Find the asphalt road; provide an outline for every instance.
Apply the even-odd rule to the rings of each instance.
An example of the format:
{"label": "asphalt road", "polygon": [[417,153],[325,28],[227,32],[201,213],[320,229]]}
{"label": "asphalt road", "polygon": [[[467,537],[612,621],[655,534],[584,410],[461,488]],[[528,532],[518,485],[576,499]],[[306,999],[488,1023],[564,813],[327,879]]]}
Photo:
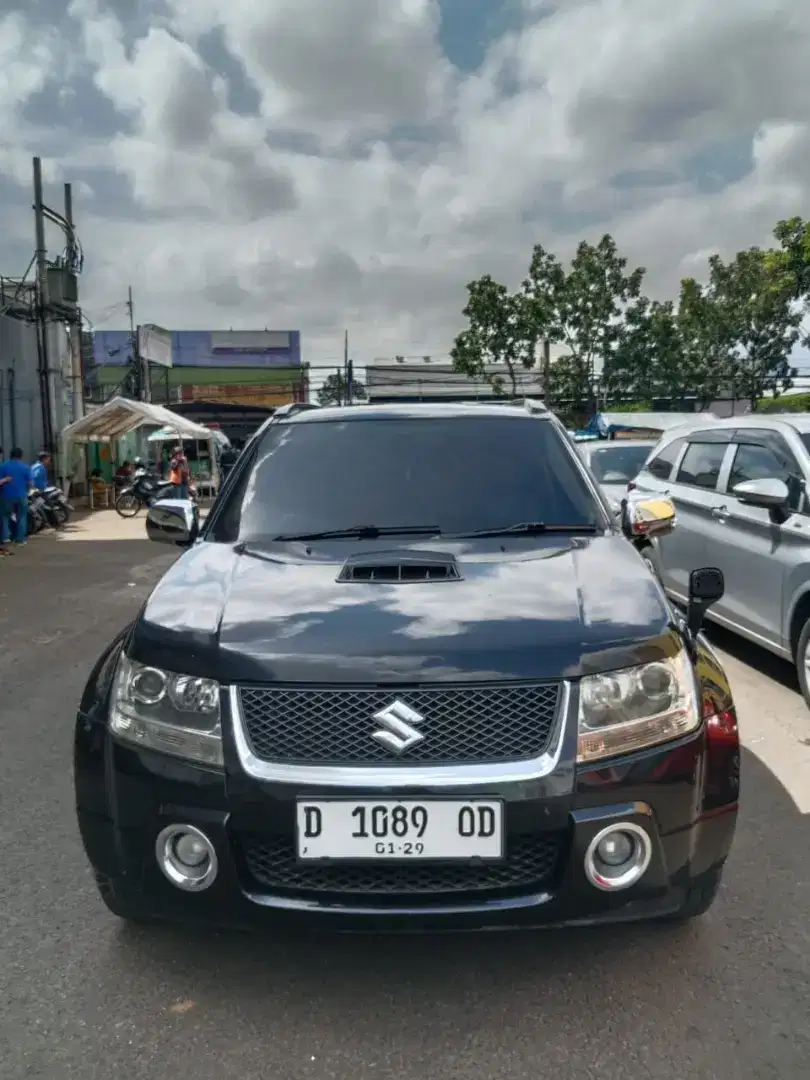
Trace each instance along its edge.
{"label": "asphalt road", "polygon": [[586,1080],[797,1078],[810,1075],[810,722],[789,667],[717,633],[738,697],[746,741],[742,819],[721,899],[704,919],[686,929],[634,926],[605,930],[433,938],[254,939],[173,929],[135,930],[121,925],[101,905],[86,869],[74,821],[70,778],[73,712],[91,663],[111,635],[131,617],[173,555],[139,540],[58,541],[42,537],[0,569],[0,1077],[153,1080],[333,1080],[496,1080]]}

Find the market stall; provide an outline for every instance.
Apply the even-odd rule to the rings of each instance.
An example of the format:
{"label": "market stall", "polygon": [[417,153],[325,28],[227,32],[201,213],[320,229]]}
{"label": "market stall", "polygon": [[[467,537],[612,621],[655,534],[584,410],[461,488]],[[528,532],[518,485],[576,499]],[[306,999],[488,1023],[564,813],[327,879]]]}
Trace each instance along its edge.
{"label": "market stall", "polygon": [[[187,439],[204,441],[208,447],[211,483],[215,491],[218,485],[217,437],[214,431],[185,418],[162,406],[120,397],[115,397],[102,405],[87,412],[84,417],[65,427],[60,434],[60,445],[63,461],[70,464],[76,447],[96,443],[114,444],[129,433],[142,428],[162,429],[168,438],[180,443]],[[75,476],[76,468],[70,472]]]}
{"label": "market stall", "polygon": [[[197,467],[198,461],[195,453],[193,461],[189,459],[193,482],[201,496],[215,495],[218,485],[219,454],[230,445],[230,440],[221,430],[204,428],[207,433],[207,440],[209,447],[212,440],[216,461],[209,472],[200,472]],[[197,436],[180,433],[171,426],[166,426],[150,434],[148,438],[150,446],[154,446],[157,460],[162,461],[164,457],[164,446],[168,443],[170,448],[177,444],[197,443],[199,440]]]}

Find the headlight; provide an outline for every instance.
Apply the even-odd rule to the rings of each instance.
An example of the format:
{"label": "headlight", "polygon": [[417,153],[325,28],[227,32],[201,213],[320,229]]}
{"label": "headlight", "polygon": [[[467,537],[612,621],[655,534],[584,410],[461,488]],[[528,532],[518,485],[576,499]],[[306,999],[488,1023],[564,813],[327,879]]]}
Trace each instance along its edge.
{"label": "headlight", "polygon": [[119,661],[113,685],[109,722],[110,730],[122,741],[188,760],[219,767],[223,766],[219,684],[211,679],[172,673],[134,662],[122,655]]}
{"label": "headlight", "polygon": [[585,677],[581,680],[578,725],[578,763],[589,763],[612,756],[631,752],[674,739],[694,731],[701,724],[695,676],[686,651],[674,657],[611,673]]}

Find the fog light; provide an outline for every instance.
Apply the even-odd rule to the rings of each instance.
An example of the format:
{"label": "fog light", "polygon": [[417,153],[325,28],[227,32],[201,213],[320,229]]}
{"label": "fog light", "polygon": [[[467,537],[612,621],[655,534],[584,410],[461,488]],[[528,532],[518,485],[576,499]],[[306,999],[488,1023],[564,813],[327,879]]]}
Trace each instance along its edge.
{"label": "fog light", "polygon": [[609,867],[619,867],[631,860],[634,850],[634,841],[628,834],[614,832],[605,837],[597,846],[596,857]]}
{"label": "fog light", "polygon": [[191,825],[177,824],[163,828],[157,839],[155,849],[158,865],[165,876],[176,887],[189,892],[201,891],[213,884],[218,872],[218,861],[214,845],[202,831]]}
{"label": "fog light", "polygon": [[607,826],[594,836],[587,849],[584,862],[584,867],[587,878],[595,887],[603,891],[615,891],[628,888],[636,883],[646,871],[652,858],[652,842],[646,830],[631,822],[623,822]]}

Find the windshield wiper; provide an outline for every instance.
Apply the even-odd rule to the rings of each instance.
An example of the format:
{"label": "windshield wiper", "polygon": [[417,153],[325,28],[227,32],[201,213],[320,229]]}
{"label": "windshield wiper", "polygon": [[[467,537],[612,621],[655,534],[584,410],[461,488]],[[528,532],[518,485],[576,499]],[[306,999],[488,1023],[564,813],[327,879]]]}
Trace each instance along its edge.
{"label": "windshield wiper", "polygon": [[496,537],[514,535],[537,535],[547,533],[594,533],[600,531],[599,526],[592,523],[570,524],[551,524],[538,521],[518,523],[508,526],[479,530],[463,534],[458,534],[459,538]]}
{"label": "windshield wiper", "polygon": [[271,538],[276,542],[311,541],[330,539],[352,538],[362,539],[374,539],[385,536],[404,535],[440,535],[440,528],[436,526],[387,526],[360,525],[341,529],[309,532],[280,534]]}

